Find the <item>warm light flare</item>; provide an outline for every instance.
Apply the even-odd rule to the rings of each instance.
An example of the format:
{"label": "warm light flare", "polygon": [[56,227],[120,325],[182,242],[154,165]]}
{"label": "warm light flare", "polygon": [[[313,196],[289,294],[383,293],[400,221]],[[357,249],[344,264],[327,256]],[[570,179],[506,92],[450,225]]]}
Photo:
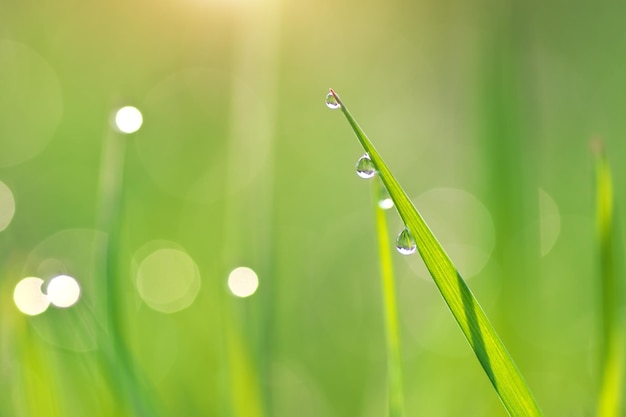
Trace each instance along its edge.
{"label": "warm light flare", "polygon": [[143,117],[141,113],[137,108],[130,106],[126,106],[121,108],[116,112],[115,117],[115,126],[120,132],[128,134],[133,133],[139,130],[143,122]]}
{"label": "warm light flare", "polygon": [[229,274],[228,281],[228,286],[233,294],[239,297],[249,297],[255,293],[259,284],[257,274],[252,269],[245,267],[237,267]]}
{"label": "warm light flare", "polygon": [[33,316],[43,313],[48,307],[50,303],[47,297],[42,291],[43,280],[35,277],[27,277],[18,282],[15,288],[13,298],[17,307],[22,313]]}
{"label": "warm light flare", "polygon": [[81,290],[79,284],[73,277],[66,275],[60,275],[53,278],[48,284],[46,290],[49,301],[57,307],[66,308],[75,304],[80,297]]}

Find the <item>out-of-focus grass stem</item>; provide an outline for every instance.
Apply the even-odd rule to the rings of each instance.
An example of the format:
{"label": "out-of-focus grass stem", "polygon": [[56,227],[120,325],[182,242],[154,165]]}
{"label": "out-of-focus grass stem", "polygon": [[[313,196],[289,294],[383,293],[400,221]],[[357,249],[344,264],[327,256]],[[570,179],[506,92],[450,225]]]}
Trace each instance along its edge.
{"label": "out-of-focus grass stem", "polygon": [[620,314],[620,309],[624,299],[622,293],[625,289],[619,273],[617,236],[616,229],[613,184],[610,167],[601,144],[596,142],[596,216],[599,250],[599,261],[601,280],[602,333],[601,338],[601,378],[598,398],[597,417],[617,417],[623,415],[623,391],[625,342],[624,337],[624,321]]}
{"label": "out-of-focus grass stem", "polygon": [[402,377],[402,368],[400,346],[399,327],[396,294],[396,289],[391,252],[392,245],[390,241],[385,210],[380,205],[383,192],[383,186],[377,178],[373,181],[375,214],[379,247],[379,254],[381,281],[387,350],[387,361],[389,408],[389,417],[404,417],[404,401]]}
{"label": "out-of-focus grass stem", "polygon": [[273,221],[274,145],[274,118],[277,102],[280,0],[272,0],[265,2],[244,2],[237,16],[237,47],[234,53],[232,88],[230,96],[230,132],[227,152],[226,195],[224,210],[224,246],[223,261],[226,272],[244,262],[259,273],[261,283],[258,293],[250,300],[233,300],[223,296],[222,303],[225,348],[224,363],[228,364],[225,377],[231,393],[223,396],[231,403],[224,406],[235,417],[262,417],[269,414],[271,409],[271,396],[269,392],[270,367],[274,296],[273,273]]}
{"label": "out-of-focus grass stem", "polygon": [[133,416],[157,416],[156,409],[151,406],[151,401],[145,393],[134,368],[129,350],[124,337],[124,309],[121,293],[118,261],[124,193],[124,172],[126,151],[128,138],[109,129],[104,139],[102,160],[100,174],[100,202],[98,227],[107,233],[106,245],[100,249],[102,272],[100,276],[100,295],[105,299],[104,310],[105,325],[104,330],[99,332],[99,343],[103,356],[102,361],[104,369],[117,400],[125,405]]}

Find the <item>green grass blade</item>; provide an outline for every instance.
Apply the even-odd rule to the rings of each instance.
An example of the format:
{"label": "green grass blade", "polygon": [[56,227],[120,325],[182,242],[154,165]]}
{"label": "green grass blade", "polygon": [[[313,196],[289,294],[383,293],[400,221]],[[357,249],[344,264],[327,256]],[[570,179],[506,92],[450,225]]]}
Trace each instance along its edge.
{"label": "green grass blade", "polygon": [[622,415],[624,359],[624,326],[619,314],[619,307],[623,301],[620,295],[624,289],[620,287],[617,266],[616,228],[614,218],[614,199],[611,170],[603,151],[599,145],[596,160],[596,215],[599,250],[601,282],[602,312],[602,320],[601,361],[602,373],[598,398],[597,417],[616,417]]}
{"label": "green grass blade", "polygon": [[228,318],[231,323],[226,323],[227,352],[229,369],[231,405],[231,412],[233,417],[264,417],[262,394],[258,378],[258,367],[253,356],[251,355],[239,328],[235,322]]}
{"label": "green grass blade", "polygon": [[391,244],[389,240],[389,235],[385,210],[379,205],[383,189],[379,181],[374,181],[374,197],[375,213],[379,246],[379,254],[385,325],[387,348],[389,411],[389,417],[405,417],[402,377],[399,330],[395,284],[391,252]]}
{"label": "green grass blade", "polygon": [[117,400],[137,417],[159,416],[158,408],[153,404],[154,399],[147,392],[135,366],[124,332],[125,328],[124,310],[119,265],[119,254],[121,238],[122,216],[125,194],[125,185],[124,181],[127,141],[126,137],[110,132],[105,138],[103,159],[101,170],[101,194],[99,227],[108,233],[106,244],[100,249],[103,267],[100,277],[100,290],[105,299],[106,323],[105,330],[100,330],[101,358],[104,370]]}
{"label": "green grass blade", "polygon": [[477,301],[446,253],[430,230],[373,145],[336,93],[330,90],[353,129],[364,150],[369,154],[402,219],[415,238],[421,255],[444,299],[490,380],[509,414],[516,417],[528,417],[543,416],[529,388],[505,347]]}

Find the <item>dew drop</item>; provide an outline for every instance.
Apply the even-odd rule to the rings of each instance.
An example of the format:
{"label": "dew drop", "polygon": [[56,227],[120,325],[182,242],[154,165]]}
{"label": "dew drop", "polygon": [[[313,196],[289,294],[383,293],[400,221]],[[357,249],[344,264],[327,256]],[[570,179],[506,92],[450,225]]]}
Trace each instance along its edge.
{"label": "dew drop", "polygon": [[416,250],[416,244],[415,240],[406,226],[403,231],[399,234],[396,240],[396,247],[399,253],[403,255],[408,255],[413,254]]}
{"label": "dew drop", "polygon": [[381,209],[386,210],[391,209],[394,205],[393,200],[389,197],[385,197],[381,199],[378,204]]}
{"label": "dew drop", "polygon": [[378,205],[381,209],[386,210],[390,209],[394,207],[394,203],[389,194],[387,190],[383,185],[381,188],[380,194],[379,196]]}
{"label": "dew drop", "polygon": [[338,109],[340,106],[335,97],[332,93],[328,93],[325,99],[325,102],[328,108],[333,109]]}
{"label": "dew drop", "polygon": [[356,171],[358,176],[362,178],[367,179],[372,178],[376,174],[376,170],[374,165],[370,158],[366,153],[357,161],[356,167]]}

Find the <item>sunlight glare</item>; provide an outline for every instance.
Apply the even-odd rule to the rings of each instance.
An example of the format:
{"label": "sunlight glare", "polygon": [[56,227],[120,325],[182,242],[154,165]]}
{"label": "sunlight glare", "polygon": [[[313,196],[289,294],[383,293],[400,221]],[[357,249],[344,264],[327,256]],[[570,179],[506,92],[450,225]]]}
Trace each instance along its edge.
{"label": "sunlight glare", "polygon": [[130,106],[126,106],[121,108],[116,112],[115,119],[115,124],[117,128],[120,132],[128,134],[133,133],[139,130],[143,122],[143,118],[141,112],[137,108]]}
{"label": "sunlight glare", "polygon": [[34,277],[26,277],[17,284],[14,291],[14,301],[17,307],[22,313],[33,316],[43,313],[48,307],[50,303],[46,295],[42,293],[42,285],[44,282],[42,279]]}
{"label": "sunlight glare", "polygon": [[75,304],[80,297],[80,287],[77,282],[73,277],[66,275],[60,275],[53,278],[48,284],[46,289],[48,298],[51,303],[57,307],[66,308]]}
{"label": "sunlight glare", "polygon": [[247,297],[253,295],[257,290],[259,283],[257,274],[252,269],[245,267],[237,267],[229,274],[228,281],[228,286],[230,290],[235,296],[242,297]]}

